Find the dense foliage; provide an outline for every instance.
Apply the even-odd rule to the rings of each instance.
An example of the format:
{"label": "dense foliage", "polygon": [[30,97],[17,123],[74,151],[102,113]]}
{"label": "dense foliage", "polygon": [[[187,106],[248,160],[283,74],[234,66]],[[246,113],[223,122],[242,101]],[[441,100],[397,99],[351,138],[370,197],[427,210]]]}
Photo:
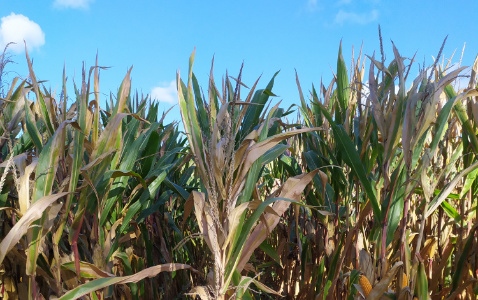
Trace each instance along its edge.
{"label": "dense foliage", "polygon": [[[249,88],[240,77],[225,76],[219,86],[215,84],[212,67],[205,95],[193,72],[194,52],[186,76],[177,75],[178,98],[184,132],[178,131],[178,123],[166,124],[155,101],[131,92],[130,69],[115,95],[111,95],[103,110],[100,106],[99,64],[86,71],[72,92],[67,90],[65,73],[60,95],[53,94],[37,80],[27,53],[30,77],[3,84],[5,92],[0,99],[0,299],[174,299],[184,297],[210,299],[330,299],[474,299],[478,296],[477,194],[478,190],[478,120],[477,57],[463,90],[455,85],[467,68],[438,62],[421,70],[415,79],[408,78],[413,59],[403,57],[393,44],[394,56],[391,62],[359,54],[348,71],[339,48],[335,78],[327,85],[312,86],[310,95],[304,93],[297,78],[299,102],[285,111],[279,103],[270,109],[276,73],[264,89],[257,89],[259,79]],[[296,123],[287,123],[284,118],[295,112],[299,117]],[[3,52],[0,74],[10,58]],[[77,99],[68,108],[67,99]]]}

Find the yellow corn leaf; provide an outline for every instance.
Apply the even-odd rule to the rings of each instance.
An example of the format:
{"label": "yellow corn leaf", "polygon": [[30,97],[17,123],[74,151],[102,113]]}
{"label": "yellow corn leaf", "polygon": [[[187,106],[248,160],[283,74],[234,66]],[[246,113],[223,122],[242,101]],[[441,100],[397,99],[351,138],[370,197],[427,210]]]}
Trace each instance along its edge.
{"label": "yellow corn leaf", "polygon": [[193,196],[194,202],[195,217],[197,218],[198,226],[202,234],[204,239],[208,245],[209,249],[212,249],[212,246],[209,234],[209,225],[207,222],[206,216],[205,215],[205,211],[207,204],[205,201],[205,197],[204,193],[196,192],[198,191],[194,191],[190,194]]}
{"label": "yellow corn leaf", "polygon": [[424,260],[429,259],[433,259],[434,256],[437,248],[437,239],[436,237],[432,237],[428,239],[427,239],[423,248],[421,249],[420,254],[420,255]]}
{"label": "yellow corn leaf", "polygon": [[225,249],[229,244],[234,237],[236,233],[237,226],[239,225],[240,218],[244,211],[248,207],[249,203],[245,202],[247,203],[243,203],[236,207],[232,210],[228,217],[228,230],[227,228],[228,235],[224,244],[222,248]]}
{"label": "yellow corn leaf", "polygon": [[101,278],[91,281],[79,286],[62,296],[59,300],[70,300],[77,299],[83,296],[100,289],[107,287],[111,285],[120,284],[133,283],[137,282],[146,278],[151,278],[164,271],[171,272],[178,270],[188,269],[194,271],[198,272],[190,266],[185,264],[173,263],[169,263],[171,264],[166,264],[150,267],[130,276],[116,277]]}
{"label": "yellow corn leaf", "polygon": [[[115,275],[104,271],[99,268],[95,265],[87,262],[80,261],[80,270],[82,274],[81,277],[84,278],[98,278],[115,277]],[[67,262],[62,264],[61,267],[63,269],[69,270],[73,272],[76,272],[74,261],[70,261],[72,262]]]}
{"label": "yellow corn leaf", "polygon": [[13,228],[11,228],[7,235],[0,244],[0,265],[2,262],[6,255],[17,243],[28,230],[31,224],[36,220],[40,218],[45,210],[49,208],[50,205],[58,199],[68,194],[66,191],[62,193],[45,196],[41,198],[30,206],[30,207],[15,225]]}
{"label": "yellow corn leaf", "polygon": [[22,215],[26,213],[26,212],[30,206],[30,178],[31,174],[35,169],[38,162],[38,159],[34,159],[31,164],[28,165],[25,169],[24,174],[20,176],[20,188],[18,192],[18,198],[20,211]]}
{"label": "yellow corn leaf", "polygon": [[190,292],[184,295],[196,296],[195,295],[199,296],[201,300],[208,300],[210,299],[209,294],[207,291],[207,288],[203,286],[197,286],[193,288],[192,288]]}
{"label": "yellow corn leaf", "polygon": [[322,186],[322,198],[325,199],[325,197],[326,185],[328,181],[328,177],[327,174],[319,170],[318,174],[320,178]]}
{"label": "yellow corn leaf", "polygon": [[116,234],[116,228],[123,223],[123,218],[120,218],[112,225],[110,230],[106,238],[106,239],[103,251],[103,257],[106,258],[108,254],[113,243],[113,239],[115,238]]}

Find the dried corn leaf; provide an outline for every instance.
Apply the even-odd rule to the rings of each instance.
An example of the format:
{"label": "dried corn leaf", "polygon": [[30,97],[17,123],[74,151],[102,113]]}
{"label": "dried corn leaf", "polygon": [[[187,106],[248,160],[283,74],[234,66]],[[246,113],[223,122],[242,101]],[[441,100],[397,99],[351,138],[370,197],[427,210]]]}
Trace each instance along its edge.
{"label": "dried corn leaf", "polygon": [[62,193],[45,196],[41,198],[30,206],[30,207],[15,225],[13,228],[11,228],[7,235],[0,244],[0,265],[3,260],[8,252],[15,246],[22,237],[28,230],[33,222],[38,219],[42,216],[44,211],[48,209],[53,202],[62,197],[68,194],[66,191]]}
{"label": "dried corn leaf", "polygon": [[165,271],[170,272],[187,269],[195,271],[192,267],[186,264],[170,263],[171,264],[166,264],[154,266],[143,270],[133,275],[120,277],[110,277],[100,278],[86,283],[68,292],[58,300],[70,300],[77,299],[83,296],[100,289],[113,285],[118,284],[135,283],[146,278],[150,278],[154,277],[158,274]]}
{"label": "dried corn leaf", "polygon": [[[256,227],[247,239],[244,245],[242,254],[237,266],[237,270],[240,272],[243,268],[256,248],[264,241],[267,236],[267,228],[274,229],[277,225],[280,219],[278,216],[282,215],[290,206],[291,202],[282,200],[280,200],[275,202],[272,207],[277,214],[266,214],[267,225],[262,223],[256,226]],[[285,183],[278,198],[286,198],[298,201],[305,187],[312,181],[313,177],[317,174],[318,170],[316,170],[309,173],[290,178]]]}
{"label": "dried corn leaf", "polygon": [[394,278],[396,274],[399,269],[403,264],[401,261],[394,264],[394,265],[385,275],[373,288],[369,295],[367,296],[366,300],[373,300],[380,299],[380,298],[388,288],[391,282]]}
{"label": "dried corn leaf", "polygon": [[361,249],[359,253],[359,267],[361,272],[365,274],[365,275],[372,284],[375,280],[375,277],[373,261],[370,255],[365,249]]}

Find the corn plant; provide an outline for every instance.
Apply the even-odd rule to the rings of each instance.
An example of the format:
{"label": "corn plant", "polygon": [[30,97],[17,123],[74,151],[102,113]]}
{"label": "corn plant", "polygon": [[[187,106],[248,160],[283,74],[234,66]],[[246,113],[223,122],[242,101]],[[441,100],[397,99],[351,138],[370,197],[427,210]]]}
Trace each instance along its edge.
{"label": "corn plant", "polygon": [[[454,222],[461,220],[460,215],[446,199],[457,195],[452,193],[465,178],[469,178],[460,197],[467,193],[474,179],[477,165],[469,160],[465,166],[459,161],[463,149],[459,139],[451,135],[454,126],[468,127],[471,134],[470,145],[476,139],[473,130],[467,123],[462,101],[477,94],[477,90],[472,88],[457,95],[449,84],[463,71],[464,66],[446,74],[436,65],[421,71],[407,92],[405,86],[412,59],[409,65],[405,65],[406,58],[402,57],[393,44],[395,58],[387,69],[384,62],[369,56],[370,63],[368,83],[369,95],[361,95],[365,67],[360,65],[361,56],[352,67],[352,79],[349,83],[340,48],[337,66],[337,75],[327,89],[321,85],[322,102],[314,88],[311,94],[312,108],[306,104],[299,86],[302,116],[307,126],[324,126],[330,130],[307,136],[306,143],[307,150],[304,154],[308,168],[324,167],[330,176],[337,178],[334,184],[323,189],[319,176],[315,179],[317,195],[323,208],[334,214],[333,226],[328,218],[322,218],[326,243],[332,244],[330,252],[324,247],[323,259],[329,257],[328,274],[319,274],[318,298],[354,297],[360,271],[375,285],[366,299],[378,299],[385,293],[396,276],[409,278],[411,283],[396,280],[395,297],[402,299],[418,293],[420,299],[426,299],[430,292],[436,292],[437,284],[428,287],[426,272],[440,274],[446,265],[448,255],[440,266],[431,266],[439,236],[444,223],[440,222],[438,233],[433,217],[440,206]],[[472,282],[465,282],[459,286],[461,272],[454,275],[456,282],[452,286],[450,294],[461,291]],[[475,229],[468,226],[467,247],[471,245]],[[345,274],[340,272],[345,264],[353,270]],[[461,122],[451,119],[453,110]],[[427,72],[436,77],[434,82]],[[379,68],[379,73],[375,74],[374,68]],[[414,226],[418,220],[421,226]]]}
{"label": "corn plant", "polygon": [[[158,122],[157,104],[146,109],[148,98],[134,99],[130,96],[130,71],[126,76],[119,90],[115,105],[104,111],[99,110],[99,66],[92,67],[87,78],[83,71],[80,90],[75,88],[76,102],[67,112],[66,105],[67,94],[65,77],[59,105],[49,91],[42,89],[33,71],[27,54],[30,71],[30,82],[24,80],[15,88],[15,79],[5,101],[2,118],[8,129],[3,132],[12,134],[7,137],[3,179],[15,183],[7,186],[2,194],[2,203],[10,202],[11,208],[6,214],[12,222],[4,223],[3,231],[7,233],[0,246],[0,261],[12,267],[12,261],[23,260],[23,269],[18,273],[12,269],[7,271],[22,279],[24,297],[36,299],[40,294],[62,296],[61,299],[75,299],[87,294],[98,295],[95,291],[107,288],[100,294],[107,295],[120,294],[120,290],[111,289],[113,284],[129,283],[128,294],[135,298],[157,296],[158,290],[135,283],[164,271],[191,269],[188,265],[175,263],[166,253],[159,262],[152,257],[151,239],[154,234],[145,224],[152,215],[171,193],[164,182],[170,173],[181,165],[185,139],[179,139],[176,124],[164,125],[162,117]],[[36,97],[36,103],[26,99],[30,90]],[[90,85],[93,89],[94,100],[90,100]],[[13,144],[13,133],[21,135]],[[20,122],[24,130],[15,129]],[[95,279],[83,285],[86,279]],[[94,71],[93,84],[89,84]],[[64,294],[65,286],[69,292]]]}
{"label": "corn plant", "polygon": [[192,289],[191,294],[197,294],[203,299],[250,298],[249,286],[252,282],[260,289],[271,293],[275,292],[254,278],[240,275],[254,250],[261,245],[267,236],[277,225],[281,216],[287,209],[291,202],[298,203],[303,190],[309,183],[317,171],[288,179],[268,196],[264,194],[259,184],[265,165],[283,153],[289,146],[281,142],[292,136],[302,133],[314,131],[318,128],[308,128],[281,132],[280,126],[289,127],[279,121],[284,114],[276,105],[269,112],[264,108],[272,91],[275,75],[264,90],[255,91],[257,80],[244,99],[241,99],[241,71],[236,80],[236,85],[234,89],[228,75],[223,81],[223,90],[221,94],[216,87],[211,69],[207,102],[202,95],[192,70],[194,58],[194,51],[190,59],[187,87],[181,80],[178,72],[178,90],[181,113],[198,174],[201,180],[201,190],[193,192],[188,200],[193,207],[201,234],[213,256],[214,264],[212,270],[207,273],[207,286],[197,286]]}
{"label": "corn plant", "polygon": [[[191,57],[185,83],[177,73],[178,98],[184,131],[179,131],[177,121],[167,125],[150,97],[131,92],[130,68],[115,95],[111,93],[101,109],[99,72],[109,72],[97,63],[73,82],[73,93],[69,93],[65,69],[60,93],[49,91],[34,72],[27,52],[29,78],[0,79],[0,293],[4,299],[178,299],[186,297],[206,299],[352,299],[475,299],[478,294],[477,213],[478,92],[477,87],[478,56],[471,69],[441,59],[443,46],[432,66],[422,65],[415,79],[409,74],[416,57],[405,58],[393,44],[392,61],[386,61],[382,43],[378,54],[352,56],[351,68],[347,69],[340,44],[336,69],[331,83],[312,87],[309,95],[303,92],[297,73],[298,103],[286,110],[272,103],[275,74],[264,89],[258,89],[259,79],[249,88],[242,80],[242,66],[237,78],[227,75],[216,86],[212,67],[205,95],[193,73],[194,51]],[[0,77],[11,58],[5,50],[0,59]],[[457,86],[457,81],[462,83],[466,70],[471,71],[464,87]],[[295,106],[297,119],[289,124]],[[75,99],[68,108],[68,99]]]}

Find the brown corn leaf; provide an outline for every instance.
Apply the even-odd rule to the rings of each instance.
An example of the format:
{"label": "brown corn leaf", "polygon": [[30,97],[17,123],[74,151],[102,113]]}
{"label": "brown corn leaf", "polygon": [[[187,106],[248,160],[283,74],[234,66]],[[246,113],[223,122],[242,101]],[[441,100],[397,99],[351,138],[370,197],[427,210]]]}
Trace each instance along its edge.
{"label": "brown corn leaf", "polygon": [[105,158],[111,156],[115,151],[116,153],[116,149],[112,149],[114,150],[110,150],[102,154],[95,159],[93,160],[82,168],[80,170],[81,172],[85,172],[89,170],[93,167],[97,165]]}
{"label": "brown corn leaf", "polygon": [[469,285],[478,281],[474,278],[469,278],[461,285],[450,295],[445,299],[448,300],[452,300],[457,298],[467,287]]}
{"label": "brown corn leaf", "polygon": [[194,191],[190,194],[193,195],[194,203],[195,216],[196,216],[199,228],[204,238],[204,239],[208,245],[209,249],[212,249],[212,246],[209,234],[209,225],[207,221],[205,213],[205,209],[207,204],[205,200],[205,196],[204,193],[196,192],[198,191]]}
{"label": "brown corn leaf", "polygon": [[423,248],[421,249],[420,254],[421,258],[425,260],[429,259],[433,259],[436,252],[437,246],[437,239],[436,237],[432,237],[427,239]]}
{"label": "brown corn leaf", "polygon": [[[248,208],[251,210],[255,210],[262,202],[262,201],[258,199],[250,202],[248,202]],[[272,207],[269,206],[265,208],[264,212],[266,213],[270,213],[275,215],[279,217],[280,217],[274,210]]]}
{"label": "brown corn leaf", "polygon": [[265,153],[276,145],[283,140],[295,135],[302,133],[310,132],[314,131],[321,130],[321,128],[305,128],[303,129],[293,130],[278,134],[252,146],[248,152],[246,152],[246,159],[241,174],[238,178],[242,180],[245,176],[254,162]]}
{"label": "brown corn leaf", "polygon": [[371,62],[369,73],[369,86],[370,96],[372,104],[372,110],[374,118],[377,124],[379,130],[382,134],[383,138],[385,144],[387,140],[387,136],[385,136],[387,133],[387,127],[381,104],[378,100],[377,91],[378,91],[377,84],[375,81],[373,64]]}
{"label": "brown corn leaf", "polygon": [[409,286],[402,288],[398,296],[398,300],[406,300],[411,299],[411,292]]}
{"label": "brown corn leaf", "polygon": [[443,273],[442,271],[443,271],[447,264],[450,256],[454,250],[455,249],[455,245],[450,242],[449,241],[442,253],[440,264],[436,267],[433,268],[432,276],[430,282],[430,290],[435,290],[438,285],[438,284]]}
{"label": "brown corn leaf", "polygon": [[[99,268],[95,265],[87,262],[81,261],[80,262],[80,270],[82,274],[81,275],[82,278],[98,278],[115,277],[115,275],[104,271]],[[74,260],[70,262],[62,263],[61,268],[65,270],[69,270],[73,272],[76,272]]]}
{"label": "brown corn leaf", "polygon": [[[277,214],[266,214],[267,226],[263,223],[259,223],[247,239],[243,248],[244,250],[241,255],[241,257],[237,266],[237,270],[241,272],[243,268],[256,248],[264,241],[267,236],[267,227],[273,230],[277,225],[280,219],[277,215],[282,215],[290,206],[291,202],[282,200],[279,200],[274,203],[273,208]],[[314,171],[289,178],[284,184],[279,195],[280,198],[286,198],[298,201],[305,187],[311,182],[313,178],[318,172],[318,170],[314,170]]]}
{"label": "brown corn leaf", "polygon": [[368,56],[370,55],[364,55],[366,56],[370,59],[373,64],[381,71],[385,73],[390,77],[392,78],[392,76],[388,69],[380,62],[374,59],[374,55],[373,57]]}
{"label": "brown corn leaf", "polygon": [[278,292],[273,290],[262,283],[255,279],[253,279],[253,283],[261,290],[267,292],[265,293],[274,294],[279,296],[283,296]]}
{"label": "brown corn leaf", "polygon": [[195,295],[199,296],[201,300],[208,300],[210,299],[209,294],[207,291],[207,287],[201,286],[195,286],[197,287],[193,287],[190,292],[185,294],[186,295],[195,296]]}
{"label": "brown corn leaf", "polygon": [[475,59],[474,63],[472,67],[468,88],[476,88],[477,83],[478,65],[478,54]]}
{"label": "brown corn leaf", "polygon": [[123,113],[130,91],[131,87],[131,79],[130,75],[132,70],[131,66],[124,78],[122,83],[120,87],[120,90],[118,94],[117,105],[111,108],[115,110],[113,114],[115,115],[119,113]]}
{"label": "brown corn leaf", "polygon": [[471,102],[472,111],[472,115],[474,119],[475,123],[478,123],[478,101],[475,100],[477,99],[473,99]]}
{"label": "brown corn leaf", "polygon": [[325,195],[326,187],[328,181],[328,177],[327,174],[319,170],[318,174],[320,178],[322,186],[322,198],[325,199]]}
{"label": "brown corn leaf", "polygon": [[191,192],[188,198],[184,205],[183,222],[182,220],[181,228],[184,228],[184,226],[194,207],[194,199]]}
{"label": "brown corn leaf", "polygon": [[366,300],[373,300],[380,299],[380,298],[384,293],[387,289],[399,269],[403,264],[404,263],[400,261],[394,264],[394,265],[385,275],[373,288],[369,295],[367,296]]}
{"label": "brown corn leaf", "polygon": [[369,253],[364,249],[361,249],[359,253],[359,267],[361,272],[365,274],[365,275],[372,284],[375,282],[374,269],[373,261]]}
{"label": "brown corn leaf", "polygon": [[248,272],[252,272],[257,275],[257,271],[251,263],[247,263],[244,267],[244,270]]}

